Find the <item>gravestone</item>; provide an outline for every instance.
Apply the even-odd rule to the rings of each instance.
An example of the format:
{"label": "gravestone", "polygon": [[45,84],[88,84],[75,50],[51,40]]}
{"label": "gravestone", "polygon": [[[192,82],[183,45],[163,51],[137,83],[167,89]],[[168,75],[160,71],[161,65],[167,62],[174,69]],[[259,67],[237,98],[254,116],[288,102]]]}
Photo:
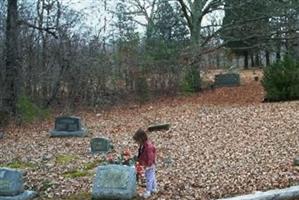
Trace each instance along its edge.
{"label": "gravestone", "polygon": [[294,166],[299,166],[299,156],[298,156],[294,158],[294,163],[293,161]]}
{"label": "gravestone", "polygon": [[92,199],[96,200],[99,199],[131,199],[135,196],[136,192],[136,175],[135,168],[130,166],[122,165],[106,165],[104,166],[99,166],[96,171],[96,175],[95,179],[93,183],[92,192]]}
{"label": "gravestone", "polygon": [[155,131],[165,130],[169,130],[170,126],[171,125],[166,123],[164,124],[153,124],[148,127],[148,131],[150,132]]}
{"label": "gravestone", "polygon": [[50,136],[53,137],[83,137],[85,136],[87,131],[81,124],[81,119],[78,117],[67,117],[63,116],[65,117],[57,117],[55,121],[55,126],[54,130],[50,131]]}
{"label": "gravestone", "polygon": [[0,168],[0,200],[28,200],[33,198],[36,196],[36,192],[30,191],[24,191],[23,175],[22,172],[14,169],[4,168]]}
{"label": "gravestone", "polygon": [[112,145],[110,140],[106,138],[100,137],[102,138],[92,138],[90,142],[91,148],[91,152],[94,153],[106,153],[110,151],[113,147],[113,145]]}
{"label": "gravestone", "polygon": [[229,73],[227,74],[221,74],[215,75],[215,87],[226,87],[239,86],[240,84],[240,75],[235,73]]}

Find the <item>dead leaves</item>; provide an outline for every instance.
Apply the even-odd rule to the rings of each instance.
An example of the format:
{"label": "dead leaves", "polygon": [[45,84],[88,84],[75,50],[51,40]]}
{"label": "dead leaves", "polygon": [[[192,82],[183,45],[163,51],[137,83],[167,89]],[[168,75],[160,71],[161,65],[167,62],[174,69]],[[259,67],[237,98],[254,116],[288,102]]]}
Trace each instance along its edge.
{"label": "dead leaves", "polygon": [[[160,131],[149,133],[149,137],[153,140],[157,148],[157,178],[160,192],[150,199],[212,199],[240,194],[250,193],[254,191],[285,187],[297,183],[299,179],[299,169],[292,166],[294,157],[299,154],[299,138],[298,134],[299,120],[299,103],[260,104],[263,92],[261,86],[256,83],[235,88],[223,88],[190,97],[164,98],[140,107],[115,108],[110,111],[96,112],[81,112],[81,117],[94,137],[102,136],[111,139],[115,147],[114,153],[118,154],[128,148],[133,152],[137,152],[137,146],[132,139],[132,135],[140,127],[145,129],[152,123],[168,121],[172,127],[167,131]],[[26,187],[35,189],[41,193],[41,199],[57,199],[79,193],[90,193],[95,166],[105,157],[90,154],[90,138],[48,138],[48,132],[53,126],[53,122],[49,121],[25,127],[11,127],[7,129],[5,137],[0,142],[0,164],[10,163],[17,158],[24,162],[34,163],[35,167],[27,168]],[[78,173],[88,165],[89,177]],[[65,173],[75,172],[71,177],[65,177]],[[139,186],[138,191],[144,190]]]}

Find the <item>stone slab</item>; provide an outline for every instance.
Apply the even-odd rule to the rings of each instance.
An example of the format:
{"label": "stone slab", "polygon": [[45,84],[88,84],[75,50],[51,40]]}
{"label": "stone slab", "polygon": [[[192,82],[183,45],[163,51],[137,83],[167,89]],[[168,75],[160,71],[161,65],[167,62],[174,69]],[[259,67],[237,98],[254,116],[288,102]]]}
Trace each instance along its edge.
{"label": "stone slab", "polygon": [[106,165],[104,166],[99,166],[96,171],[96,176],[93,183],[92,192],[92,200],[105,199],[132,199],[136,194],[136,175],[135,168],[133,167],[122,165]]}
{"label": "stone slab", "polygon": [[247,195],[239,196],[231,198],[217,199],[220,200],[292,200],[299,199],[299,186],[294,186],[292,187],[291,187],[283,189],[270,190],[265,192],[255,192],[257,193]]}
{"label": "stone slab", "polygon": [[0,200],[30,200],[36,197],[37,195],[37,193],[33,191],[26,191],[18,195],[12,196],[0,196]]}
{"label": "stone slab", "polygon": [[23,181],[23,174],[21,171],[13,169],[7,168],[0,168],[0,196],[12,196],[17,195],[23,192],[24,192]]}

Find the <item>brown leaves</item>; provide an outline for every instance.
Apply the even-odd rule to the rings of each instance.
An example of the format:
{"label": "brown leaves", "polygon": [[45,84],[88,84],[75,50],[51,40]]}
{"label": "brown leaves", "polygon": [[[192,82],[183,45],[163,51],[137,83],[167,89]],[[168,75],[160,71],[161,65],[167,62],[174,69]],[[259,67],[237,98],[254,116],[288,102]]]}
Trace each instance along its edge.
{"label": "brown leaves", "polygon": [[[299,181],[299,169],[292,166],[294,157],[299,153],[299,138],[298,134],[299,120],[299,109],[298,102],[271,104],[260,104],[263,97],[263,91],[258,82],[236,88],[223,88],[190,97],[164,98],[140,107],[136,106],[127,106],[127,108],[115,108],[110,111],[94,112],[82,112],[80,116],[94,137],[101,136],[110,138],[115,148],[114,153],[119,154],[124,150],[128,148],[137,154],[137,146],[132,139],[132,135],[140,127],[146,129],[150,124],[158,122],[169,122],[172,127],[167,131],[161,131],[149,133],[149,137],[153,140],[157,148],[157,176],[159,192],[150,199],[212,199],[240,194],[250,193],[254,191],[285,187],[294,184]],[[27,169],[26,183],[27,187],[39,190],[42,199],[56,199],[78,193],[91,191],[93,176],[86,176],[71,178],[64,177],[64,173],[82,169],[86,166],[104,159],[104,157],[90,154],[90,138],[48,138],[48,132],[53,126],[54,117],[51,121],[20,127],[13,126],[6,130],[6,135],[0,142],[0,164],[9,163],[17,158],[25,162],[33,162],[35,167]],[[138,191],[142,192],[144,188],[138,187]],[[57,159],[64,155],[60,163]],[[95,173],[92,168],[89,173]]]}

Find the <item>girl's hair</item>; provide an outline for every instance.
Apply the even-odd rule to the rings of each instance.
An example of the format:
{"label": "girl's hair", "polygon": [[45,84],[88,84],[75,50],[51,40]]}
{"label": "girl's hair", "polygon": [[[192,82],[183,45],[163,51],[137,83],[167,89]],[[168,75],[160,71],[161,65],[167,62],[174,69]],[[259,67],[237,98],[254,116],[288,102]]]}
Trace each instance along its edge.
{"label": "girl's hair", "polygon": [[140,129],[142,128],[138,129],[136,133],[134,134],[133,139],[137,142],[145,143],[144,142],[148,140],[146,132],[142,129]]}

